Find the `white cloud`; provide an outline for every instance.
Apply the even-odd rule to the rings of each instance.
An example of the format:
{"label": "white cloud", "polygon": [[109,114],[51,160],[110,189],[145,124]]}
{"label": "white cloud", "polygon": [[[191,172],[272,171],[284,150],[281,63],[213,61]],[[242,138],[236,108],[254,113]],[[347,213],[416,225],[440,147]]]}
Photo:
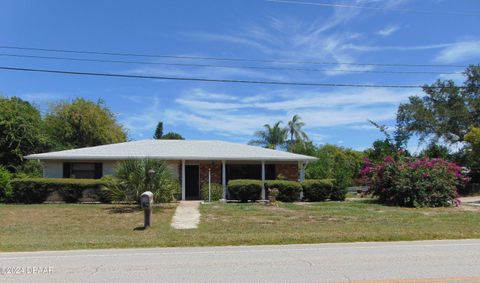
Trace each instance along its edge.
{"label": "white cloud", "polygon": [[396,25],[390,25],[378,31],[377,32],[376,34],[381,36],[383,37],[387,37],[391,35],[400,29],[400,27]]}
{"label": "white cloud", "polygon": [[131,113],[120,113],[118,116],[121,123],[127,128],[130,133],[143,137],[145,131],[152,131],[152,136],[155,128],[157,124],[161,119],[162,115],[162,111],[159,97],[146,97],[146,99],[141,101],[131,101],[135,103],[144,105],[135,109],[141,109],[141,112]]}
{"label": "white cloud", "polygon": [[470,62],[473,63],[478,63],[480,60],[480,40],[475,41],[461,41],[451,45],[442,50],[437,56],[435,60],[441,63],[445,63],[450,64],[448,63],[464,62],[470,60],[476,60],[476,62]]}
{"label": "white cloud", "polygon": [[310,134],[319,142],[324,138],[320,135],[315,136],[320,128],[339,126],[356,126],[364,124],[368,118],[380,122],[395,118],[398,103],[405,101],[410,96],[417,93],[413,91],[382,89],[371,89],[359,91],[355,90],[317,91],[301,91],[288,89],[260,94],[248,95],[221,94],[228,99],[220,102],[206,90],[196,89],[176,99],[177,106],[175,110],[169,109],[164,112],[165,118],[171,123],[183,126],[196,125],[200,131],[226,134],[232,136],[250,136],[265,123],[273,123],[279,120],[287,121],[295,114],[299,114],[303,119]]}

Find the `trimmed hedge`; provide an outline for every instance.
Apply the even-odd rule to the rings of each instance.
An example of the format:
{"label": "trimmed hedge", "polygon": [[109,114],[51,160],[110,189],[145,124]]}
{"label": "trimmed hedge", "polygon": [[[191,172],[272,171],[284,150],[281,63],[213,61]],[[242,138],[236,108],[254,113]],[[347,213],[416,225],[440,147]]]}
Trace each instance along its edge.
{"label": "trimmed hedge", "polygon": [[244,179],[240,179],[236,180],[229,180],[228,185],[229,199],[239,200],[243,202],[247,202],[249,200],[255,201],[261,198],[262,185],[262,181],[258,180]]}
{"label": "trimmed hedge", "polygon": [[312,179],[310,180],[305,180],[302,184],[304,195],[304,199],[308,201],[325,201],[329,197],[333,187],[333,182],[328,179]]}
{"label": "trimmed hedge", "polygon": [[85,179],[39,178],[24,178],[22,179],[13,179],[11,182],[12,192],[8,202],[23,203],[29,204],[34,203],[41,203],[45,202],[50,194],[54,192],[58,193],[63,200],[68,203],[73,203],[78,202],[82,197],[83,190],[91,189],[100,202],[111,202],[111,197],[108,188],[112,183],[112,179]]}
{"label": "trimmed hedge", "polygon": [[335,179],[311,179],[309,180],[305,180],[302,184],[303,189],[304,193],[304,199],[308,201],[324,201],[328,199],[335,201],[342,201],[346,199],[347,189],[340,187],[335,184]]}
{"label": "trimmed hedge", "polygon": [[302,187],[300,183],[295,181],[277,180],[269,180],[265,182],[265,187],[268,193],[268,189],[277,189],[279,193],[276,199],[279,201],[288,202],[292,202],[300,200],[300,196],[302,191]]}
{"label": "trimmed hedge", "polygon": [[[220,200],[223,196],[223,187],[221,184],[217,183],[211,183],[211,199],[212,201],[216,201]],[[203,200],[208,201],[209,199],[209,187],[208,183],[204,183],[201,189],[201,193]]]}

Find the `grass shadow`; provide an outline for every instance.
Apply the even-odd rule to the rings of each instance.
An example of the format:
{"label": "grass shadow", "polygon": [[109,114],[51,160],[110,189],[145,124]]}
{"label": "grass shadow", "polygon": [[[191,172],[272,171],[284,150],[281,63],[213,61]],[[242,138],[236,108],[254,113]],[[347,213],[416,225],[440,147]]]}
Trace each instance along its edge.
{"label": "grass shadow", "polygon": [[138,206],[133,206],[129,205],[131,206],[127,206],[109,207],[104,209],[108,211],[108,213],[119,214],[130,213],[137,212],[143,210]]}

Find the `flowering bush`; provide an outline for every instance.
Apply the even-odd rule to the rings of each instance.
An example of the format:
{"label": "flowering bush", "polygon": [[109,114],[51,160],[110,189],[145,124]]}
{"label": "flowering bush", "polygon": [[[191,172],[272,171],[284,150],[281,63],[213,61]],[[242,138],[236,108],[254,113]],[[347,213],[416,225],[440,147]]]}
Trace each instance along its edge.
{"label": "flowering bush", "polygon": [[391,205],[405,206],[410,207],[434,207],[454,205],[458,205],[457,195],[457,189],[467,183],[468,179],[463,175],[460,167],[454,163],[448,162],[441,159],[431,159],[427,158],[417,159],[404,159],[395,160],[388,155],[383,161],[378,164],[372,164],[368,159],[364,160],[364,166],[361,172],[369,186],[369,192],[378,197],[380,202]]}

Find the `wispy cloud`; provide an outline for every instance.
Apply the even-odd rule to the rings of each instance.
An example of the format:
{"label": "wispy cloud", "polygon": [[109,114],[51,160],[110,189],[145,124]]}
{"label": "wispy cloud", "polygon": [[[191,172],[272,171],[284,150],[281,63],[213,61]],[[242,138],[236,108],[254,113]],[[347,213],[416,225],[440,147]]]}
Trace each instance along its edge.
{"label": "wispy cloud", "polygon": [[381,89],[358,91],[347,90],[326,92],[318,91],[295,91],[288,89],[249,96],[248,95],[222,94],[221,99],[215,98],[217,94],[209,95],[207,90],[196,89],[184,95],[176,100],[177,105],[176,110],[166,110],[165,115],[169,122],[181,125],[201,125],[200,131],[227,134],[238,137],[244,135],[249,136],[263,124],[275,122],[279,120],[287,121],[295,114],[299,114],[306,123],[306,127],[314,134],[320,134],[315,130],[324,127],[365,124],[366,119],[372,119],[376,121],[384,121],[394,118],[398,104],[406,100],[408,96],[414,95],[415,91],[408,91]]}
{"label": "wispy cloud", "polygon": [[400,29],[401,28],[397,25],[389,25],[391,26],[386,26],[386,27],[378,31],[377,32],[376,34],[381,36],[383,37],[387,37],[391,35]]}
{"label": "wispy cloud", "polygon": [[451,63],[464,62],[470,60],[477,60],[477,62],[471,62],[474,63],[478,63],[480,60],[480,40],[473,40],[469,41],[461,41],[453,44],[440,51],[435,60],[441,63]]}

